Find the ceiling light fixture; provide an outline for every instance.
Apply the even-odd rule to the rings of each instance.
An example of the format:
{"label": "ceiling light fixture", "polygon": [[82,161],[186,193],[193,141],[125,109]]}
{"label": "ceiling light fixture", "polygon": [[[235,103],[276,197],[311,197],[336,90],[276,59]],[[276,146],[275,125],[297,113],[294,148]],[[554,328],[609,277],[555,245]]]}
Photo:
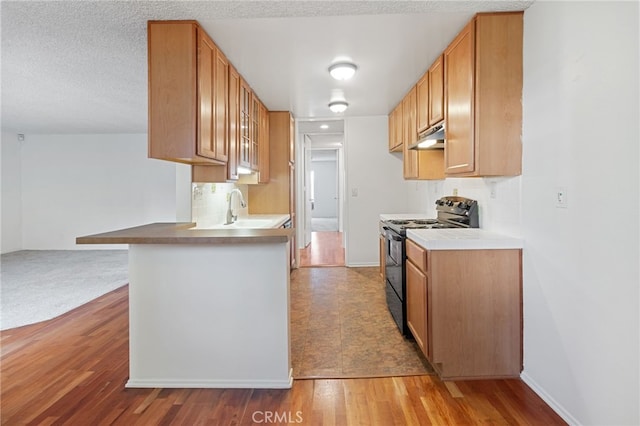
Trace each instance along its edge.
{"label": "ceiling light fixture", "polygon": [[333,112],[335,113],[339,113],[343,112],[347,109],[348,105],[349,104],[345,101],[333,101],[328,104],[329,109]]}
{"label": "ceiling light fixture", "polygon": [[329,128],[328,124],[322,124],[321,126],[320,124],[320,129],[321,129],[325,130]]}
{"label": "ceiling light fixture", "polygon": [[357,67],[355,64],[347,62],[339,62],[341,63],[336,63],[330,66],[328,70],[332,77],[337,80],[347,80],[351,78],[356,73]]}

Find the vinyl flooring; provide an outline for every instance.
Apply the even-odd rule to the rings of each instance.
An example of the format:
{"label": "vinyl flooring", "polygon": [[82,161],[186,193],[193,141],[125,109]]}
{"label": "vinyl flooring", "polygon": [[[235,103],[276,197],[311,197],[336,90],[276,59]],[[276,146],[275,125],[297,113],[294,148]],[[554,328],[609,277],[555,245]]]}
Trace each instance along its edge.
{"label": "vinyl flooring", "polygon": [[291,277],[291,323],[292,359],[294,378],[327,378],[380,377],[433,374],[433,370],[413,340],[402,336],[387,309],[383,284],[376,268],[337,268],[303,268],[293,271]]}

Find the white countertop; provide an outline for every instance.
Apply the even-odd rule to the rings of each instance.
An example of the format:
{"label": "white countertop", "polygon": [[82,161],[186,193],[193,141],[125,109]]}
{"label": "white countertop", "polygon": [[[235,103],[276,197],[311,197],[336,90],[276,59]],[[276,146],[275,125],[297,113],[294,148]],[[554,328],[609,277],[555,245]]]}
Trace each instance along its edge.
{"label": "white countertop", "polygon": [[408,238],[412,240],[427,250],[470,250],[493,249],[522,249],[524,242],[522,239],[476,228],[468,228],[464,229],[409,229],[406,234]]}

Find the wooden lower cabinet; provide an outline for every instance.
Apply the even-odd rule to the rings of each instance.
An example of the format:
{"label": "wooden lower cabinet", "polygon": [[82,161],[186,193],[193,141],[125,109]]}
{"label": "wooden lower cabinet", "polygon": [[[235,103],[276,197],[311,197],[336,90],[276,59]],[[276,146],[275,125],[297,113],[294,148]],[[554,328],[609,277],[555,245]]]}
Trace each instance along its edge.
{"label": "wooden lower cabinet", "polygon": [[[522,252],[518,249],[454,250],[426,250],[411,240],[407,240],[407,318],[410,329],[423,352],[442,379],[502,378],[519,377],[522,367]],[[417,261],[411,259],[411,251],[420,253]]]}
{"label": "wooden lower cabinet", "polygon": [[409,260],[406,265],[407,318],[408,327],[413,335],[418,345],[428,359],[427,318],[427,278],[424,272]]}

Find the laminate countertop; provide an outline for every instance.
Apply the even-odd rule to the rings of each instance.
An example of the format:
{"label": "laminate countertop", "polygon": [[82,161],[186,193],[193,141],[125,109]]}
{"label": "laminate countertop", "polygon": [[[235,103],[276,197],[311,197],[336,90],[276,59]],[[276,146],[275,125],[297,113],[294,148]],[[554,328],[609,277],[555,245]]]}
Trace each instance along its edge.
{"label": "laminate countertop", "polygon": [[465,229],[411,229],[407,230],[407,237],[415,242],[419,245],[428,250],[472,250],[495,249],[522,249],[524,244],[523,239],[475,228],[467,228]]}
{"label": "laminate countertop", "polygon": [[76,244],[207,244],[211,245],[232,244],[262,244],[285,243],[290,240],[294,233],[294,228],[255,228],[217,229],[194,229],[197,224],[189,222],[181,223],[155,223],[103,233],[84,236],[76,238]]}

